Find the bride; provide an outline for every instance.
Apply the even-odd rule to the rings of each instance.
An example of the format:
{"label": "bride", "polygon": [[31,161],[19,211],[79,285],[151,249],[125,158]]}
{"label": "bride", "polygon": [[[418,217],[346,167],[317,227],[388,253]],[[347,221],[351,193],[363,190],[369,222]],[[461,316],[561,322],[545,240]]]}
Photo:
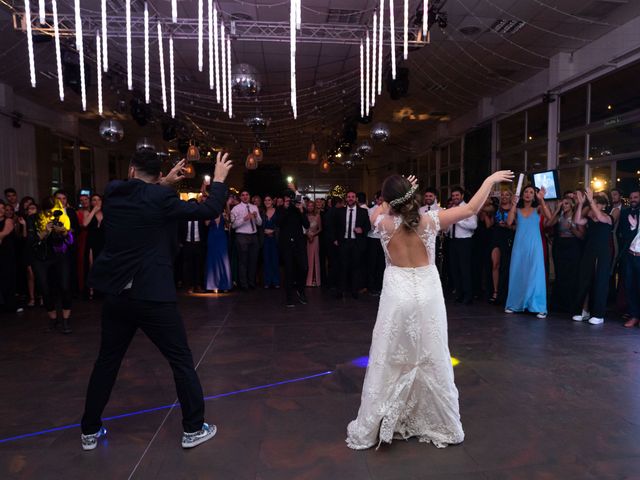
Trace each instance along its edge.
{"label": "bride", "polygon": [[499,171],[487,178],[469,203],[451,209],[419,213],[420,204],[416,198],[417,184],[415,177],[390,176],[383,182],[382,195],[385,201],[373,215],[372,222],[380,233],[387,264],[377,318],[373,333],[368,365],[357,418],[348,425],[347,445],[354,449],[366,449],[384,442],[391,443],[392,439],[416,437],[423,442],[431,442],[439,448],[463,442],[464,436],[459,413],[458,397],[448,345],[447,317],[439,274],[435,266],[435,240],[438,232],[459,221],[478,213],[496,182],[513,181],[512,171]]}

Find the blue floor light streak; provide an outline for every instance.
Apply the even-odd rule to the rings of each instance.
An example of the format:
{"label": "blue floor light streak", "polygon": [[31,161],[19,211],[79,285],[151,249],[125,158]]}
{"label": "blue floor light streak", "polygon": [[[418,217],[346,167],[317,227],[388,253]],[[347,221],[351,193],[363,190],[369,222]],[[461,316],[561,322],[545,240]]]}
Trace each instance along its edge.
{"label": "blue floor light streak", "polygon": [[[225,393],[204,397],[204,401],[227,397],[243,393],[271,388],[284,385],[303,381],[330,375],[334,371],[326,371],[317,374],[291,379],[269,384],[256,386]],[[29,433],[4,438],[0,438],[0,444],[27,438],[43,435],[54,432],[66,430],[80,427],[80,423],[75,423]],[[103,421],[110,421],[172,408],[179,405],[179,403],[165,405],[136,411],[108,417],[103,418]]]}

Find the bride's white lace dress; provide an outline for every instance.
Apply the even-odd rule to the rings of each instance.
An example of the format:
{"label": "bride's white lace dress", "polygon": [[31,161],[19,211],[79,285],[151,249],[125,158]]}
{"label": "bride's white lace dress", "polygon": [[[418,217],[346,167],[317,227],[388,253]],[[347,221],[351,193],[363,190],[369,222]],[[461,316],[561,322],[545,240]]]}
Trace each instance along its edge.
{"label": "bride's white lace dress", "polygon": [[403,268],[394,266],[388,250],[389,243],[402,224],[398,216],[385,215],[378,218],[376,228],[380,231],[387,264],[376,323],[374,328],[367,369],[357,418],[348,425],[347,445],[354,449],[365,449],[396,438],[418,437],[419,441],[430,442],[440,448],[462,442],[464,438],[459,412],[458,395],[448,346],[447,317],[439,274],[434,263],[436,237],[440,227],[438,213],[430,212],[422,216],[416,231],[428,252],[429,266],[415,268]]}

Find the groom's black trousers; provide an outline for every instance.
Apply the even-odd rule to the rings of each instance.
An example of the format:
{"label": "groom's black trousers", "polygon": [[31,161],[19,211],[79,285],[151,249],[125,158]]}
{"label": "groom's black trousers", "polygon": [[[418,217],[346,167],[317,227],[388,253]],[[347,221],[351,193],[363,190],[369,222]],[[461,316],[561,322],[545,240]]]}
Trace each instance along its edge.
{"label": "groom's black trousers", "polygon": [[175,302],[154,302],[131,299],[126,290],[123,294],[116,296],[107,296],[103,305],[102,318],[102,335],[99,355],[94,367],[89,384],[86,398],[85,411],[81,421],[82,433],[87,434],[96,433],[102,425],[101,416],[108,401],[123,358],[136,331],[139,327],[162,353],[169,363],[172,369],[178,397],[182,410],[183,418],[183,428],[185,432],[194,432],[201,429],[204,421],[204,406],[203,391],[194,367],[192,355],[187,342],[186,333]]}

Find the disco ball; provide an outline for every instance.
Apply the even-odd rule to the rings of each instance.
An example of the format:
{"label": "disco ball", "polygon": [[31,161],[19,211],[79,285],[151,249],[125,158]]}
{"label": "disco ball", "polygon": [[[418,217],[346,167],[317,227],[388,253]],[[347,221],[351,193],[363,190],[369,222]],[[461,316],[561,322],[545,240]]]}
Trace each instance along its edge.
{"label": "disco ball", "polygon": [[369,141],[365,139],[360,144],[357,148],[357,153],[358,153],[363,156],[371,154],[373,150],[373,148]]}
{"label": "disco ball", "polygon": [[136,151],[140,152],[144,151],[148,151],[153,152],[156,150],[155,146],[151,141],[150,139],[146,137],[142,137],[137,141],[136,146]]}
{"label": "disco ball", "polygon": [[260,133],[264,133],[264,132],[269,124],[269,120],[261,113],[257,112],[249,118],[245,118],[245,124],[256,134]]}
{"label": "disco ball", "polygon": [[259,93],[261,86],[258,76],[257,70],[249,64],[241,63],[233,66],[232,71],[232,90],[240,97],[254,97]]}
{"label": "disco ball", "polygon": [[343,166],[348,169],[349,169],[353,168],[356,164],[358,162],[362,160],[363,158],[360,154],[356,153],[352,153],[348,158],[343,161]]}
{"label": "disco ball", "polygon": [[390,135],[390,130],[387,124],[380,122],[373,125],[370,132],[371,139],[378,141],[385,142],[389,139]]}
{"label": "disco ball", "polygon": [[109,119],[102,122],[99,127],[99,133],[102,138],[109,142],[114,143],[119,142],[124,136],[124,130],[122,124],[118,121],[114,119]]}

